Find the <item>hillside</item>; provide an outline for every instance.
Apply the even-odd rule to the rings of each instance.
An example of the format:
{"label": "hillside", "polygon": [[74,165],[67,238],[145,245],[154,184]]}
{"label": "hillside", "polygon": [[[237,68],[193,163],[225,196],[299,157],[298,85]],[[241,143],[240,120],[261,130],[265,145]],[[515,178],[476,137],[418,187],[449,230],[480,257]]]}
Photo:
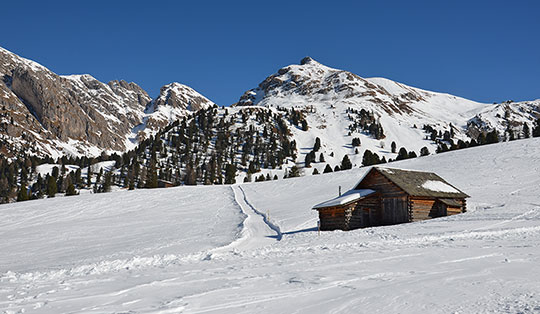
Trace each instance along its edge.
{"label": "hillside", "polygon": [[467,213],[423,222],[356,230],[316,233],[317,217],[311,206],[336,195],[340,185],[345,190],[353,186],[367,168],[276,181],[225,186],[178,187],[169,189],[126,191],[69,198],[48,199],[0,206],[0,237],[6,241],[0,242],[0,309],[6,312],[37,312],[248,313],[329,313],[333,312],[468,313],[511,312],[532,313],[540,310],[540,273],[537,266],[540,261],[540,205],[537,200],[540,183],[540,139],[536,138],[477,147],[391,163],[392,167],[433,171],[470,195]]}

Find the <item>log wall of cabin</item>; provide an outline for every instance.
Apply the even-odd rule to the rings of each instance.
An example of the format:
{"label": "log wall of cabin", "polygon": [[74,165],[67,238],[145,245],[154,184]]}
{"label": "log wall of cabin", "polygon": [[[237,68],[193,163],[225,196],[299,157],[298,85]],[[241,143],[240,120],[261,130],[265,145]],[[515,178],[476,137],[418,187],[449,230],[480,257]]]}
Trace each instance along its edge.
{"label": "log wall of cabin", "polygon": [[324,231],[335,230],[349,230],[349,225],[355,205],[355,203],[343,206],[326,207],[328,208],[319,209],[320,230]]}
{"label": "log wall of cabin", "polygon": [[417,221],[429,219],[438,217],[447,216],[458,214],[466,211],[466,204],[464,199],[458,201],[462,202],[462,206],[460,207],[449,206],[444,204],[436,199],[425,198],[417,197],[411,197],[410,201],[411,205],[412,213],[412,221]]}
{"label": "log wall of cabin", "polygon": [[466,200],[464,199],[461,199],[457,200],[461,203],[461,207],[453,206],[447,206],[447,215],[453,215],[466,212]]}
{"label": "log wall of cabin", "polygon": [[337,206],[318,209],[321,230],[351,230],[359,228],[372,226],[376,225],[380,225],[381,200],[379,195],[375,194],[362,199],[347,205]]}
{"label": "log wall of cabin", "polygon": [[381,225],[381,199],[380,195],[376,194],[376,195],[369,196],[359,201],[354,208],[350,222],[349,228],[353,229],[365,227]]}
{"label": "log wall of cabin", "polygon": [[417,198],[411,197],[410,201],[412,206],[412,221],[417,221],[429,219],[433,218],[438,216],[439,208],[435,199],[427,199]]}
{"label": "log wall of cabin", "polygon": [[410,221],[408,195],[400,188],[381,174],[381,173],[373,168],[357,186],[356,189],[371,189],[380,193],[382,199],[381,210],[379,220],[379,224],[384,225],[401,223]]}

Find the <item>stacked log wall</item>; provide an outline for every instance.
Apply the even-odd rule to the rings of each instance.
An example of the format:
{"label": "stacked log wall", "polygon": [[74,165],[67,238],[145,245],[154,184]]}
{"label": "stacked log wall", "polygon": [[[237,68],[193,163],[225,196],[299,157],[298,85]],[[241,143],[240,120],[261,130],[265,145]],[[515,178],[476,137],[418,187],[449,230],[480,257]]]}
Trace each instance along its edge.
{"label": "stacked log wall", "polygon": [[320,229],[324,231],[333,230],[349,230],[349,222],[351,218],[353,209],[355,204],[351,204],[346,206],[340,206],[330,207],[317,210],[319,211]]}
{"label": "stacked log wall", "polygon": [[466,211],[466,200],[464,199],[460,199],[459,202],[461,202],[461,207],[453,206],[448,206],[447,209],[447,213],[449,216],[452,215],[463,213],[467,212]]}
{"label": "stacked log wall", "polygon": [[[350,229],[362,228],[363,227],[376,226],[381,224],[380,214],[381,210],[381,198],[379,194],[375,194],[367,197],[359,201],[356,205],[352,214],[350,225]],[[364,214],[367,211],[369,219],[364,219]]]}
{"label": "stacked log wall", "polygon": [[433,212],[437,210],[436,203],[434,199],[411,198],[412,208],[412,221],[419,221],[433,218]]}

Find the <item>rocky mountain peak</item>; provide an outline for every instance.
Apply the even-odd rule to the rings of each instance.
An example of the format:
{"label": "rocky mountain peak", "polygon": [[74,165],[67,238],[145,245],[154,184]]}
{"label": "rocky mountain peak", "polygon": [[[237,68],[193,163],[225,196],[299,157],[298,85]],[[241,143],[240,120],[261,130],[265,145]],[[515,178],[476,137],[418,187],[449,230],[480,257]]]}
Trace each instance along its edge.
{"label": "rocky mountain peak", "polygon": [[200,109],[214,104],[214,103],[190,87],[180,83],[175,82],[161,87],[159,96],[155,99],[151,105],[147,110],[147,112],[154,112],[158,111],[162,108],[167,107],[173,109],[192,111],[196,111]]}
{"label": "rocky mountain peak", "polygon": [[300,65],[304,65],[308,64],[317,63],[319,63],[315,61],[315,60],[308,56],[305,57],[300,61]]}
{"label": "rocky mountain peak", "polygon": [[[145,120],[146,128],[150,130],[155,130],[167,126],[169,123],[185,116],[200,109],[209,107],[215,105],[213,102],[190,87],[186,85],[176,82],[161,86],[159,96],[147,105],[145,110],[146,116]],[[145,135],[150,132],[144,132]]]}

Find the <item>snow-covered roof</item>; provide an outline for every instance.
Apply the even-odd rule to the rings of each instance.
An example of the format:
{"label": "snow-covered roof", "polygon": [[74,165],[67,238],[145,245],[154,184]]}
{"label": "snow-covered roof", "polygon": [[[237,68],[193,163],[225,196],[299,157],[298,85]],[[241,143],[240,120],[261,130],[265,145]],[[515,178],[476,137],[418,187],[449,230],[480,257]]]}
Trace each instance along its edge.
{"label": "snow-covered roof", "polygon": [[428,190],[437,192],[454,193],[461,193],[458,190],[446,183],[441,181],[430,180],[426,180],[421,186],[423,188]]}
{"label": "snow-covered roof", "polygon": [[344,205],[358,200],[375,192],[374,190],[368,189],[359,189],[357,190],[352,190],[348,191],[342,195],[330,200],[321,203],[314,206],[313,209],[318,209],[328,207]]}
{"label": "snow-covered roof", "polygon": [[435,173],[430,172],[407,170],[392,168],[378,167],[374,167],[365,174],[355,186],[356,188],[367,187],[362,185],[361,183],[368,174],[375,170],[382,174],[386,178],[392,182],[408,194],[414,196],[419,196],[439,198],[465,198],[469,196],[447,182]]}

